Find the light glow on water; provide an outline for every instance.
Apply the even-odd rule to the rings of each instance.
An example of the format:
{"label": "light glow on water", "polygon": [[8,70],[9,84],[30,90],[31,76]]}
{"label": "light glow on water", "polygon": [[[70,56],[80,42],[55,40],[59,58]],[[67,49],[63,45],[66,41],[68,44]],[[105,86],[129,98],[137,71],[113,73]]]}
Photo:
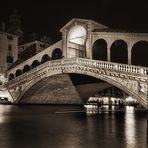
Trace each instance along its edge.
{"label": "light glow on water", "polygon": [[0,124],[5,122],[7,118],[6,113],[9,112],[10,112],[11,108],[11,106],[7,105],[0,105]]}
{"label": "light glow on water", "polygon": [[87,116],[83,111],[81,107],[75,106],[43,106],[45,105],[37,106],[28,106],[4,105],[0,105],[0,125],[1,129],[0,134],[0,148],[33,148],[31,147],[40,148],[78,148],[140,148],[147,148],[146,141],[146,114],[143,112],[134,112],[134,107],[127,107],[126,110],[112,113],[113,112],[109,112],[104,108],[103,112],[95,115]]}
{"label": "light glow on water", "polygon": [[125,135],[127,146],[127,148],[136,148],[136,139],[135,135],[136,137],[135,130],[136,130],[135,127],[135,120],[134,107],[128,106],[126,107],[125,122]]}

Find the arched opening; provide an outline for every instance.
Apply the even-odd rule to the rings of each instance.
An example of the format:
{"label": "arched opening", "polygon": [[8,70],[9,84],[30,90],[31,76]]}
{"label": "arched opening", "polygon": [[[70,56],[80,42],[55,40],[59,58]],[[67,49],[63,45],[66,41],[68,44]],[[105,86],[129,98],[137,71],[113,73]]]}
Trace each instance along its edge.
{"label": "arched opening", "polygon": [[10,74],[8,78],[9,80],[9,81],[13,79],[14,79],[14,74]]}
{"label": "arched opening", "polygon": [[31,69],[29,65],[25,65],[23,69],[23,73],[27,72]]}
{"label": "arched opening", "polygon": [[16,77],[20,76],[22,73],[23,72],[19,69],[18,69],[15,74]]}
{"label": "arched opening", "polygon": [[107,61],[107,44],[105,40],[103,39],[99,39],[96,41],[95,42],[93,46],[92,53],[92,58],[96,60],[100,60]]}
{"label": "arched opening", "polygon": [[148,57],[147,59],[148,51],[148,42],[146,41],[140,41],[138,42],[133,46],[131,56],[131,64],[135,65],[146,66],[147,68],[148,64]]}
{"label": "arched opening", "polygon": [[85,57],[86,55],[86,50],[85,46],[87,33],[86,29],[82,26],[78,25],[73,27],[71,27],[73,28],[69,31],[67,39],[67,56],[70,57]]}
{"label": "arched opening", "polygon": [[41,62],[41,64],[46,62],[49,61],[50,61],[50,57],[46,54],[42,57]]}
{"label": "arched opening", "polygon": [[[22,101],[24,101],[33,98],[33,100],[38,97],[38,99],[36,99],[36,101],[40,101],[42,103],[44,103],[44,101],[50,103],[58,103],[65,104],[63,103],[69,104],[86,103],[88,99],[88,97],[102,89],[108,87],[108,84],[107,84],[96,78],[90,76],[78,74],[69,74],[63,73],[65,74],[60,74],[54,75],[44,78],[41,80],[35,83],[24,95],[22,99]],[[40,88],[43,86],[44,86],[44,90],[42,89],[37,89]],[[42,98],[46,98],[47,99],[42,99]],[[53,88],[54,86],[54,90],[53,92]],[[60,92],[59,90],[60,87]]]}
{"label": "arched opening", "polygon": [[115,62],[119,63],[128,64],[128,54],[127,43],[125,41],[121,40],[117,40],[112,44],[111,49],[111,55],[110,59],[111,57],[111,62]]}
{"label": "arched opening", "polygon": [[[129,96],[131,94],[129,90],[125,88],[123,90],[123,86],[119,84],[120,85],[112,84],[112,80],[107,80],[106,82],[106,78],[101,79],[103,78],[99,76],[97,77],[99,78],[96,77],[83,74],[78,74],[73,73],[69,74],[63,73],[65,74],[56,74],[45,78],[37,82],[28,90],[27,91],[23,97],[22,101],[30,101],[28,100],[34,101],[32,100],[37,101],[41,103],[45,103],[44,101],[47,101],[49,103],[57,103],[66,104],[70,103],[70,104],[74,103],[78,103],[83,104],[87,102],[90,97],[94,96],[104,98],[104,97],[108,97],[108,101],[112,104],[113,102],[114,106],[118,101],[118,105],[123,102],[125,98]],[[57,91],[53,92],[53,90],[51,86],[56,86],[55,90],[56,89],[59,90],[59,86],[61,90],[57,95]],[[44,91],[39,90],[38,88],[44,87]],[[114,98],[113,100],[110,98]],[[61,98],[62,96],[62,99],[58,99]],[[46,100],[45,99],[41,98],[46,98]],[[55,93],[56,95],[53,94]],[[115,99],[118,98],[120,99]]]}
{"label": "arched opening", "polygon": [[32,63],[31,67],[32,69],[40,65],[40,62],[36,60]]}
{"label": "arched opening", "polygon": [[52,60],[61,59],[62,59],[62,50],[58,48],[57,48],[53,50],[52,55]]}

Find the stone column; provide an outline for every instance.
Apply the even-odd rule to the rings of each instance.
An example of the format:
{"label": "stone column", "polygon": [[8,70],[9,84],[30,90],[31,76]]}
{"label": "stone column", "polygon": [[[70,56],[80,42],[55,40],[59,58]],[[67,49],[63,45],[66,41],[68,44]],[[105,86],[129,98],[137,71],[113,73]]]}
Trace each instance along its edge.
{"label": "stone column", "polygon": [[128,64],[131,65],[131,51],[132,50],[128,49]]}
{"label": "stone column", "polygon": [[91,25],[92,24],[88,23],[87,30],[87,36],[86,40],[87,38],[86,43],[86,58],[92,59],[92,42],[91,29]]}
{"label": "stone column", "polygon": [[128,64],[131,65],[131,57],[132,47],[133,43],[129,43],[128,46],[128,50],[127,48],[128,52]]}
{"label": "stone column", "polygon": [[128,48],[128,64],[130,64],[131,66],[132,62],[132,49],[135,43],[134,41],[129,41]]}
{"label": "stone column", "polygon": [[63,46],[63,55],[66,59],[67,57],[67,30],[65,30],[62,32]]}
{"label": "stone column", "polygon": [[111,60],[111,48],[112,42],[108,41],[107,42],[107,61],[110,62]]}

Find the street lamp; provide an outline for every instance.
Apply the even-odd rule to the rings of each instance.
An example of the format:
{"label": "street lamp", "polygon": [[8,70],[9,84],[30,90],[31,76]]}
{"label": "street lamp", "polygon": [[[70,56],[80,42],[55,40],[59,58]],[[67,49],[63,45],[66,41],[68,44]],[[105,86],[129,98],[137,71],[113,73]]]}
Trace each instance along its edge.
{"label": "street lamp", "polygon": [[3,85],[6,81],[6,77],[5,79],[4,75],[0,74],[0,85]]}

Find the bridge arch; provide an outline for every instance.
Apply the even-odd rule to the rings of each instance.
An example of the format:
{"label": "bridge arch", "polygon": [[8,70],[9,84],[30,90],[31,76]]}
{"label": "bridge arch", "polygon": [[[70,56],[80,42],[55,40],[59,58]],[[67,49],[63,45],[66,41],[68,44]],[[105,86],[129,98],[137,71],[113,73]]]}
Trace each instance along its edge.
{"label": "bridge arch", "polygon": [[115,62],[119,63],[128,64],[128,47],[127,43],[123,40],[116,40],[111,46],[110,52],[111,56],[110,54],[111,62]]}
{"label": "bridge arch", "polygon": [[8,79],[9,81],[15,78],[14,74],[11,73],[8,77]]}
{"label": "bridge arch", "polygon": [[15,75],[15,77],[17,77],[21,75],[22,75],[22,71],[19,69],[17,69]]}
{"label": "bridge arch", "polygon": [[42,64],[48,61],[50,61],[51,58],[50,58],[48,54],[46,54],[42,56],[41,63]]}
{"label": "bridge arch", "polygon": [[23,73],[25,73],[31,70],[30,66],[29,65],[25,65],[23,69]]}
{"label": "bridge arch", "polygon": [[92,59],[99,60],[107,61],[107,42],[103,39],[98,39],[98,41],[97,39],[93,45],[92,52]]}
{"label": "bridge arch", "polygon": [[37,60],[33,61],[33,62],[31,66],[32,69],[40,65],[40,62]]}
{"label": "bridge arch", "polygon": [[52,60],[61,59],[62,59],[62,54],[63,56],[62,50],[59,48],[57,48],[53,50],[52,55]]}
{"label": "bridge arch", "polygon": [[147,57],[148,53],[148,41],[139,41],[137,42],[136,42],[132,48],[131,58],[131,62],[133,65],[148,66],[148,61]]}
{"label": "bridge arch", "polygon": [[[69,74],[67,73],[74,73],[79,74],[86,75],[96,78],[100,80],[102,80],[120,89],[126,93],[130,96],[131,96],[135,98],[140,102],[141,102],[142,105],[145,105],[144,100],[139,96],[135,93],[135,90],[132,90],[127,87],[128,86],[123,85],[122,81],[122,79],[120,83],[119,81],[120,79],[115,78],[105,75],[103,70],[97,69],[99,70],[94,69],[91,67],[86,67],[79,65],[81,66],[70,66],[55,68],[56,67],[52,67],[47,71],[46,69],[47,74],[44,73],[46,72],[42,72],[46,75],[45,76],[44,78],[43,76],[38,78],[39,77],[32,77],[32,81],[33,80],[27,87],[26,86],[22,92],[22,94],[18,97],[21,98],[17,100],[20,100],[23,95],[35,84],[47,77],[48,77],[59,74],[65,73]],[[42,74],[36,74],[40,76]],[[36,79],[34,82],[34,78],[36,78]]]}

